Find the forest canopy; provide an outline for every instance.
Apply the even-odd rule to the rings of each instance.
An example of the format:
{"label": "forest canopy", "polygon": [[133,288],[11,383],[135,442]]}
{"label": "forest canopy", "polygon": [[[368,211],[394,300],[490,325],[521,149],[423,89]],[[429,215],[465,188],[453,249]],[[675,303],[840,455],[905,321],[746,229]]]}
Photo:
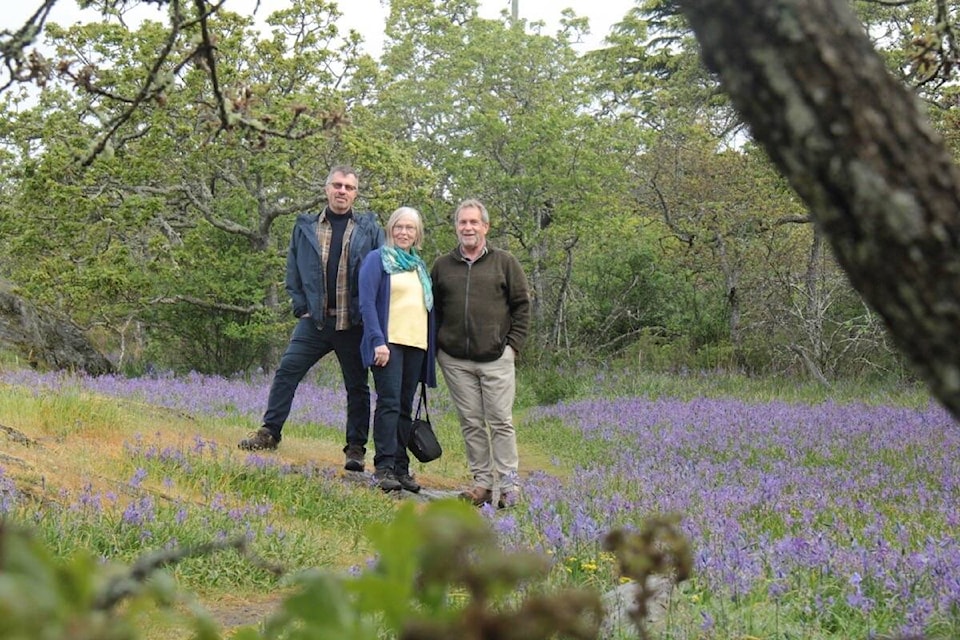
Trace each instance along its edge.
{"label": "forest canopy", "polygon": [[[361,172],[360,206],[385,218],[401,204],[419,208],[427,223],[427,262],[453,245],[450,215],[460,198],[479,197],[493,213],[490,241],[519,255],[534,293],[535,344],[526,361],[534,364],[559,358],[624,358],[655,369],[730,368],[763,375],[807,375],[826,382],[847,376],[902,376],[905,372],[880,316],[853,286],[811,210],[740,117],[744,106],[728,98],[720,64],[703,65],[701,46],[677,2],[638,0],[597,51],[581,53],[575,45],[590,20],[569,12],[554,34],[524,20],[481,18],[475,1],[391,0],[382,55],[367,54],[358,34],[340,32],[334,2],[294,0],[264,19],[265,30],[224,2],[156,0],[164,19],[125,24],[126,0],[91,0],[79,4],[99,10],[102,19],[68,26],[47,21],[56,0],[45,0],[26,24],[0,33],[1,175],[0,274],[33,301],[70,315],[124,371],[137,372],[148,366],[226,374],[273,366],[293,320],[282,285],[284,255],[294,214],[323,207],[322,182],[330,165],[347,161]],[[955,10],[942,1],[922,0],[904,3],[853,2],[858,26],[878,51],[890,77],[922,101],[924,114],[955,156]],[[719,16],[740,15],[732,2]]]}

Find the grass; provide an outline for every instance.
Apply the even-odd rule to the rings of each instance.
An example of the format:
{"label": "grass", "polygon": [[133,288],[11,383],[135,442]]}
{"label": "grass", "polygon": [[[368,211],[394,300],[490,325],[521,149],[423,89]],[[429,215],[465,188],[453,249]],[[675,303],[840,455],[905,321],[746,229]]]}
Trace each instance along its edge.
{"label": "grass", "polygon": [[[616,564],[600,541],[613,528],[636,528],[650,515],[679,512],[696,556],[696,574],[675,591],[656,630],[658,638],[851,638],[913,631],[944,638],[960,636],[960,546],[957,539],[960,486],[960,428],[915,385],[871,389],[853,384],[825,387],[715,374],[664,375],[578,366],[546,373],[521,372],[517,416],[526,499],[518,510],[484,510],[506,549],[537,549],[554,559],[549,586],[586,586],[606,593],[620,584]],[[258,562],[232,552],[185,560],[171,574],[230,626],[254,621],[229,612],[267,613],[287,587],[270,567],[294,571],[314,567],[357,572],[371,559],[370,527],[390,519],[399,502],[341,471],[343,402],[335,376],[324,370],[302,386],[279,452],[251,455],[236,449],[236,441],[257,426],[269,379],[162,378],[134,380],[44,375],[0,364],[0,486],[0,510],[32,525],[59,556],[90,548],[106,560],[128,562],[151,550],[244,536]],[[431,395],[431,413],[446,451],[438,462],[413,467],[426,488],[456,489],[468,481],[455,415],[443,388]],[[177,624],[146,612],[148,638],[179,638]]]}

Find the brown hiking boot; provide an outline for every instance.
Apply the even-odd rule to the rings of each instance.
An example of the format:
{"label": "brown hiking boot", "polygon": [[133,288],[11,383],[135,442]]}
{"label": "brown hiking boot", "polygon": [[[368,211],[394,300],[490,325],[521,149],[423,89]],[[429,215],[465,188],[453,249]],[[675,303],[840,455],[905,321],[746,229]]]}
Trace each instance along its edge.
{"label": "brown hiking boot", "polygon": [[349,471],[360,472],[364,471],[364,463],[365,449],[363,446],[354,444],[349,444],[344,448],[345,456],[345,463],[344,468]]}
{"label": "brown hiking boot", "polygon": [[492,503],[493,495],[492,490],[477,486],[464,491],[459,494],[460,499],[471,502],[475,506],[481,506]]}
{"label": "brown hiking boot", "polygon": [[276,450],[279,444],[278,440],[269,429],[265,427],[261,427],[246,439],[240,441],[237,446],[241,449],[250,451],[261,450]]}

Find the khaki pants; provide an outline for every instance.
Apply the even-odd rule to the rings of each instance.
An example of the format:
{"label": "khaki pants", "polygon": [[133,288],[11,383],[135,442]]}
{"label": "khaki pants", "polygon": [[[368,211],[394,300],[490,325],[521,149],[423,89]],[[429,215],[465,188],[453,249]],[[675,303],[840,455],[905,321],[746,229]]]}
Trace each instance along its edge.
{"label": "khaki pants", "polygon": [[455,358],[442,351],[438,352],[437,358],[447,386],[458,412],[468,465],[476,486],[493,490],[498,484],[501,492],[517,490],[518,486],[518,455],[515,429],[512,420],[512,410],[515,397],[515,352],[509,345],[497,361],[479,362]]}

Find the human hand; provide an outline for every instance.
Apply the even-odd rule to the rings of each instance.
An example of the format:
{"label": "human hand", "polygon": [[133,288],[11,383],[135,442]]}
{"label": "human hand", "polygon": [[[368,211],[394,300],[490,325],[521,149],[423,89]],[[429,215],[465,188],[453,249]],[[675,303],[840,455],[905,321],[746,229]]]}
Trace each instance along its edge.
{"label": "human hand", "polygon": [[388,363],[390,355],[389,348],[385,345],[375,347],[374,354],[374,365],[382,367]]}

